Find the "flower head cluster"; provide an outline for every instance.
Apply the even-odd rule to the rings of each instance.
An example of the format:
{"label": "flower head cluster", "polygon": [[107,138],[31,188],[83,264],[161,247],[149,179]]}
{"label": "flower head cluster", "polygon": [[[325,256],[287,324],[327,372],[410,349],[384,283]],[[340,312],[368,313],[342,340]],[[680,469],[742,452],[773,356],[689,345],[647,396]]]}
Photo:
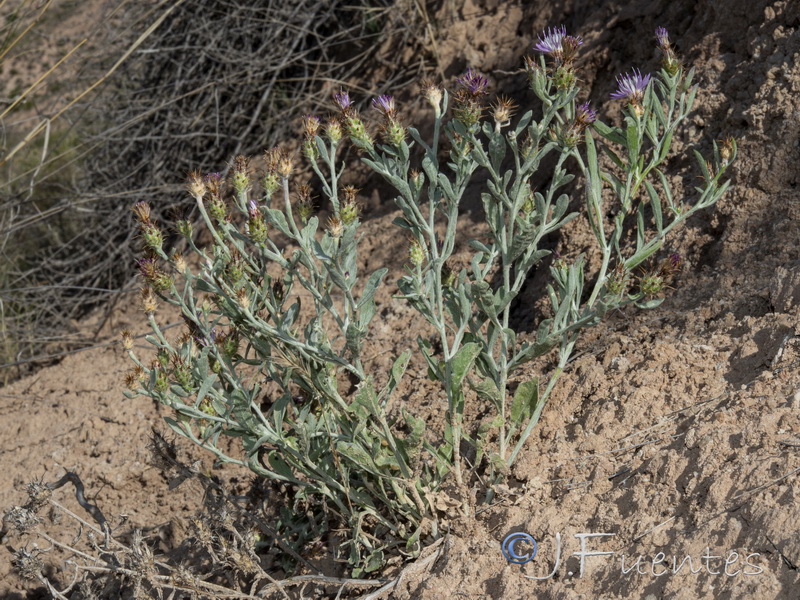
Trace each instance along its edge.
{"label": "flower head cluster", "polygon": [[574,147],[582,140],[584,132],[587,126],[595,122],[597,117],[597,111],[591,108],[588,102],[576,107],[575,115],[573,121],[567,126],[562,129],[559,136],[560,140],[568,147]]}
{"label": "flower head cluster", "polygon": [[309,184],[304,183],[297,186],[297,193],[298,197],[295,205],[302,222],[305,224],[312,215],[314,211],[314,206],[311,188]]}
{"label": "flower head cluster", "polygon": [[562,25],[561,27],[551,28],[539,35],[539,42],[534,45],[534,49],[542,53],[551,56],[558,64],[568,64],[574,61],[577,55],[578,48],[583,44],[583,40],[578,36],[571,36],[566,34],[566,27]]}
{"label": "flower head cluster", "polygon": [[665,289],[669,288],[675,277],[679,273],[683,266],[683,259],[679,253],[674,252],[667,257],[663,259],[656,265],[642,275],[638,280],[640,291],[645,297],[650,298],[656,297]]}
{"label": "flower head cluster", "polygon": [[645,91],[651,79],[650,74],[642,75],[639,70],[633,69],[630,74],[621,74],[617,76],[618,89],[612,94],[610,98],[626,100],[635,107],[641,107]]}
{"label": "flower head cluster", "polygon": [[676,53],[670,43],[668,31],[662,27],[658,27],[655,32],[658,46],[662,54],[662,66],[667,73],[674,77],[680,71],[681,63]]}
{"label": "flower head cluster", "polygon": [[155,258],[149,257],[144,257],[136,261],[139,272],[149,285],[157,292],[164,292],[170,289],[172,282],[172,278],[159,267]]}
{"label": "flower head cluster", "polygon": [[468,68],[464,74],[456,79],[457,89],[453,97],[454,101],[454,112],[455,118],[469,128],[475,126],[481,118],[484,106],[482,99],[488,92],[489,79],[476,69]]}
{"label": "flower head cluster", "polygon": [[303,151],[304,155],[313,163],[319,155],[319,151],[316,144],[316,140],[321,124],[320,118],[314,115],[308,114],[303,116],[303,135],[304,133]]}
{"label": "flower head cluster", "polygon": [[334,102],[340,110],[340,118],[342,125],[347,132],[354,145],[361,150],[370,150],[373,145],[373,140],[360,117],[347,91],[341,90],[333,95]]}
{"label": "flower head cluster", "polygon": [[161,250],[163,243],[163,236],[160,230],[156,225],[151,216],[151,210],[149,204],[143,201],[139,201],[132,208],[135,218],[139,224],[141,234],[148,251],[157,253]]}
{"label": "flower head cluster", "polygon": [[247,225],[250,238],[257,243],[261,243],[265,242],[267,238],[268,228],[267,223],[258,204],[255,200],[250,199],[247,206],[248,212],[248,221]]}
{"label": "flower head cluster", "polygon": [[566,27],[562,26],[549,29],[539,35],[539,40],[532,49],[552,57],[553,63],[551,75],[558,89],[571,89],[575,84],[576,76],[573,64],[577,56],[579,47],[583,44],[583,40],[578,36],[567,35]]}
{"label": "flower head cluster", "polygon": [[359,216],[360,208],[357,201],[357,195],[360,190],[351,185],[342,187],[342,192],[344,196],[344,200],[341,206],[339,216],[344,226],[349,226],[357,222]]}
{"label": "flower head cluster", "polygon": [[238,195],[245,195],[250,190],[251,184],[249,164],[249,158],[243,155],[238,155],[235,158],[231,167],[231,182]]}
{"label": "flower head cluster", "polygon": [[397,115],[397,110],[395,101],[393,97],[389,95],[380,95],[372,100],[372,108],[379,112],[383,117],[382,129],[384,138],[386,142],[396,147],[400,146],[404,140],[406,133],[405,128],[401,125]]}
{"label": "flower head cluster", "polygon": [[339,108],[343,113],[348,114],[355,112],[355,109],[347,91],[341,90],[333,94],[334,101]]}
{"label": "flower head cluster", "polygon": [[488,78],[478,71],[474,70],[470,66],[465,73],[456,80],[457,84],[470,95],[477,98],[488,93],[488,89],[489,82]]}

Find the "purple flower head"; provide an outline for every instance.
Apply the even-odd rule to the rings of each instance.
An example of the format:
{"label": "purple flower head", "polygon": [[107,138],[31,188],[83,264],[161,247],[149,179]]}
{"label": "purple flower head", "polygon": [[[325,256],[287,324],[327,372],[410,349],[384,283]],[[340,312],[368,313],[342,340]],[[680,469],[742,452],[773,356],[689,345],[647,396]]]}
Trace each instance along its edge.
{"label": "purple flower head", "polygon": [[217,172],[210,172],[205,175],[203,179],[206,184],[211,182],[215,183],[219,183],[221,179],[221,173]]}
{"label": "purple flower head", "polygon": [[667,29],[662,27],[658,27],[655,32],[659,47],[664,50],[668,49],[670,45],[669,36]]}
{"label": "purple flower head", "polygon": [[334,100],[341,110],[345,111],[350,108],[353,104],[349,96],[348,92],[341,90],[333,94]]}
{"label": "purple flower head", "polygon": [[136,260],[137,265],[139,270],[143,277],[148,279],[152,277],[157,271],[157,267],[155,259],[151,258],[141,258]]}
{"label": "purple flower head", "polygon": [[590,124],[596,121],[597,115],[597,111],[590,108],[589,103],[585,103],[578,106],[576,110],[576,114],[575,121],[584,125]]}
{"label": "purple flower head", "polygon": [[634,104],[639,104],[644,96],[644,92],[651,79],[650,73],[642,76],[639,70],[633,69],[630,74],[621,74],[617,76],[618,90],[611,94],[611,98],[627,100]]}
{"label": "purple flower head", "polygon": [[562,49],[562,41],[566,34],[566,29],[563,25],[560,27],[551,28],[539,35],[539,42],[535,44],[534,49],[545,54],[552,55],[560,53]]}
{"label": "purple flower head", "polygon": [[258,204],[255,200],[251,199],[248,203],[248,214],[251,219],[256,219],[260,216],[260,212]]}
{"label": "purple flower head", "polygon": [[372,107],[384,115],[390,118],[394,117],[396,113],[396,108],[394,98],[388,95],[381,95],[372,100]]}
{"label": "purple flower head", "polygon": [[477,97],[486,94],[489,81],[484,75],[470,67],[463,75],[456,80],[461,86],[473,96]]}

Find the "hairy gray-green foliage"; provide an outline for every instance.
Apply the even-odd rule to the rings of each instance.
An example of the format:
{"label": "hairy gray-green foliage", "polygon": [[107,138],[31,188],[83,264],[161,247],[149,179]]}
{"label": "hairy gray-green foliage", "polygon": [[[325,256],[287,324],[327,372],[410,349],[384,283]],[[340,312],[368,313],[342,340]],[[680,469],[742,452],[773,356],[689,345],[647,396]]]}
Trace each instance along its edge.
{"label": "hairy gray-green foliage", "polygon": [[[146,366],[130,351],[138,369],[130,379],[132,393],[146,394],[176,411],[169,426],[225,461],[244,465],[263,477],[290,484],[295,502],[308,516],[308,532],[340,531],[355,576],[381,568],[389,551],[415,555],[423,543],[440,535],[441,507],[449,503],[469,515],[472,474],[486,474],[487,492],[505,477],[533,429],[582,329],[595,324],[609,311],[628,305],[657,307],[681,260],[676,255],[653,261],[669,232],[697,211],[713,205],[729,186],[720,179],[736,154],[732,140],[707,163],[698,155],[703,180],[693,204],[675,200],[663,170],[674,131],[689,113],[695,93],[690,72],[664,70],[625,109],[622,129],[595,121],[594,111],[576,101],[580,89],[568,70],[552,71],[543,60],[529,63],[529,82],[543,105],[538,119],[529,110],[512,126],[506,101],[495,106],[494,122],[481,120],[486,79],[470,69],[453,96],[431,84],[425,91],[436,114],[431,139],[400,124],[393,98],[376,97],[384,143],[377,143],[346,92],[334,94],[341,115],[323,128],[315,117],[306,117],[304,150],[333,214],[324,228],[310,208],[308,187],[290,184],[292,163],[280,149],[267,152],[267,169],[258,193],[245,158],[235,160],[230,180],[234,198],[229,202],[219,174],[192,176],[189,188],[213,241],[201,248],[186,221],[178,226],[202,265],[195,273],[185,260],[163,250],[163,238],[145,203],[134,208],[149,250],[139,265],[145,279],[158,295],[181,310],[188,329],[176,342],[167,340],[155,317],[155,295],[144,293],[158,359]],[[427,430],[423,419],[391,403],[410,358],[410,350],[397,357],[384,385],[378,389],[360,357],[375,311],[374,294],[388,270],[358,271],[359,220],[352,189],[340,187],[344,166],[337,162],[344,131],[363,154],[363,161],[398,191],[395,200],[403,215],[394,221],[412,240],[407,274],[397,282],[403,298],[430,323],[437,345],[421,334],[416,341],[431,378],[440,385],[447,417],[441,430]],[[533,268],[542,267],[550,252],[542,248],[543,239],[585,213],[602,257],[598,273],[587,273],[584,257],[558,257],[549,264],[551,279],[545,290],[551,305],[531,339],[523,340],[510,327],[511,305]],[[480,182],[488,241],[472,240],[469,267],[456,270],[451,264],[463,195],[474,181]],[[555,348],[558,366],[544,385],[522,367]],[[467,401],[483,400],[493,413],[480,427],[465,420]],[[573,202],[563,191],[577,173],[586,182],[582,203]],[[530,183],[546,163],[550,166],[546,187],[536,192]],[[225,436],[241,440],[239,452],[226,451]],[[476,459],[470,464],[460,452],[470,446]],[[448,160],[441,162],[440,147],[449,145]],[[598,159],[598,147],[608,156],[608,167]],[[648,264],[636,278],[631,270]]]}

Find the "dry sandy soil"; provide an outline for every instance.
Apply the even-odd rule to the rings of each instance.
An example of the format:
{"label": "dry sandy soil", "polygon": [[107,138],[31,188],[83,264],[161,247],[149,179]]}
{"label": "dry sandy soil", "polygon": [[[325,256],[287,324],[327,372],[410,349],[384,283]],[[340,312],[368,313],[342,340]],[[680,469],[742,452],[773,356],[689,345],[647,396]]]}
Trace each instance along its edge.
{"label": "dry sandy soil", "polygon": [[[800,505],[797,498],[800,464],[800,191],[800,4],[794,0],[697,0],[521,2],[468,0],[439,11],[439,55],[449,77],[471,64],[492,75],[498,91],[523,99],[525,78],[516,72],[538,31],[560,23],[584,38],[581,67],[587,95],[605,116],[618,112],[618,104],[608,100],[616,74],[632,67],[657,70],[653,31],[667,26],[687,64],[696,66],[701,87],[694,115],[677,142],[679,156],[694,147],[708,153],[712,141],[732,134],[739,142],[740,156],[732,171],[733,187],[716,208],[697,217],[669,240],[669,247],[685,256],[687,264],[661,307],[652,311],[626,310],[585,333],[510,480],[508,491],[474,518],[454,520],[440,556],[422,572],[407,577],[389,597],[398,599],[501,598],[580,599],[792,599],[800,597]],[[146,447],[151,427],[166,429],[150,400],[122,398],[122,376],[131,366],[119,346],[107,345],[77,354],[1,390],[0,465],[5,473],[0,508],[25,501],[23,486],[34,477],[54,482],[68,469],[79,472],[95,502],[123,529],[135,527],[163,528],[175,536],[200,501],[200,489],[190,483],[169,492],[165,476],[150,464]],[[399,274],[404,251],[389,224],[394,214],[378,210],[365,220],[366,270],[386,264]],[[382,321],[372,339],[373,347],[397,351],[415,345],[409,333],[417,325],[407,308],[391,301],[392,285],[380,295]],[[522,567],[507,563],[500,550],[503,538],[518,531],[528,532],[540,543],[537,557]],[[104,325],[103,335],[112,340],[123,327],[144,334],[145,321],[132,298]],[[36,587],[10,574],[8,553],[0,562],[0,596],[27,599]],[[556,243],[567,257],[591,250],[589,231],[579,220]],[[418,364],[405,381],[408,406],[426,408],[425,370]],[[610,554],[586,558],[581,574],[579,533],[613,535],[586,539],[586,549]],[[218,476],[234,489],[250,478],[247,473],[225,468]],[[524,331],[536,298],[533,288],[515,316]],[[530,365],[530,374],[545,373],[553,364],[545,360]],[[61,500],[79,511],[65,487]],[[385,369],[389,356],[375,359],[375,369]]]}

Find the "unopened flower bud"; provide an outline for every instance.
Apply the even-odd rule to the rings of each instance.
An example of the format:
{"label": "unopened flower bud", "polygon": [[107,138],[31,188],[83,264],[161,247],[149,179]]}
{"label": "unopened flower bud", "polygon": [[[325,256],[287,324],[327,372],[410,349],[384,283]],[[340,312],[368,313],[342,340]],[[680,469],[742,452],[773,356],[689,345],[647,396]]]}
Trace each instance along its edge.
{"label": "unopened flower bud", "polygon": [[188,239],[192,237],[193,229],[191,222],[187,220],[179,220],[176,224],[176,228],[179,234],[187,238]]}
{"label": "unopened flower bud", "polygon": [[330,142],[336,144],[342,139],[343,135],[342,127],[339,121],[335,119],[332,119],[327,122],[325,129],[325,132]]}
{"label": "unopened flower bud", "polygon": [[262,187],[264,191],[266,198],[271,198],[280,188],[280,181],[277,175],[273,173],[264,176],[262,180]]}
{"label": "unopened flower bud", "polygon": [[209,208],[210,215],[220,224],[221,224],[227,221],[227,207],[225,202],[219,195],[213,195]]}
{"label": "unopened flower bud", "polygon": [[306,223],[313,213],[314,209],[313,198],[311,194],[311,187],[307,184],[300,184],[298,187],[298,199],[296,204],[296,208],[303,223]]}
{"label": "unopened flower bud", "polygon": [[426,260],[427,253],[422,243],[417,240],[412,240],[409,251],[409,257],[411,264],[415,267],[420,267]]}
{"label": "unopened flower bud", "polygon": [[163,243],[163,236],[159,228],[151,224],[146,226],[142,230],[142,237],[147,247],[148,247],[154,250],[161,250]]}
{"label": "unopened flower bud", "polygon": [[619,264],[615,268],[609,275],[605,283],[606,289],[610,295],[617,297],[621,297],[626,293],[630,276],[623,264]]}
{"label": "unopened flower bud", "polygon": [[356,147],[362,150],[370,150],[373,146],[372,136],[368,132],[362,120],[358,116],[348,117],[346,123],[348,134],[351,140]]}
{"label": "unopened flower bud", "polygon": [[236,192],[240,195],[244,194],[250,189],[251,183],[249,171],[249,158],[239,154],[234,160],[232,167],[232,175],[231,182]]}
{"label": "unopened flower bud", "polygon": [[405,140],[406,132],[405,128],[396,120],[392,120],[387,124],[385,131],[385,136],[387,143],[388,143],[395,147],[400,147]]}

